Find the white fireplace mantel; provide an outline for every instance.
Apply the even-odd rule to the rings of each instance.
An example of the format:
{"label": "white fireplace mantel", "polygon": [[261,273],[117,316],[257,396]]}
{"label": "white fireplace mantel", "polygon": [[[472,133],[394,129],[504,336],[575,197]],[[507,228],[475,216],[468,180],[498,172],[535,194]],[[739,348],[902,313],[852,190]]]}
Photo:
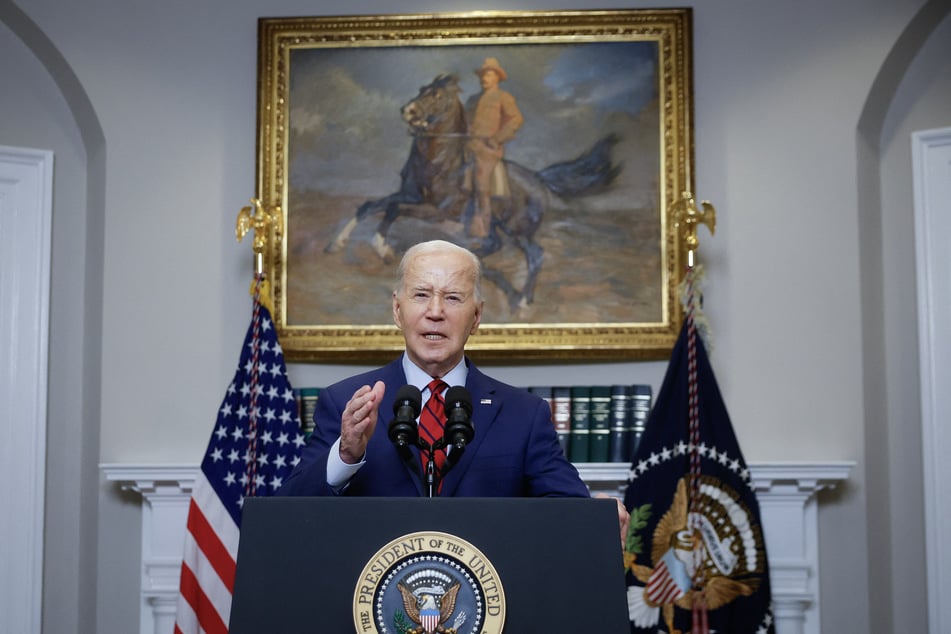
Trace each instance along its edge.
{"label": "white fireplace mantel", "polygon": [[[817,491],[836,486],[847,479],[854,462],[824,462],[750,463],[750,470],[759,501],[769,564],[776,630],[778,634],[820,634]],[[107,480],[117,483],[122,489],[137,492],[142,498],[140,634],[163,634],[173,629],[188,507],[197,469],[194,465],[104,464],[99,466]],[[579,471],[593,492],[603,492],[616,496],[621,495],[626,485],[628,466],[623,464],[580,464]]]}

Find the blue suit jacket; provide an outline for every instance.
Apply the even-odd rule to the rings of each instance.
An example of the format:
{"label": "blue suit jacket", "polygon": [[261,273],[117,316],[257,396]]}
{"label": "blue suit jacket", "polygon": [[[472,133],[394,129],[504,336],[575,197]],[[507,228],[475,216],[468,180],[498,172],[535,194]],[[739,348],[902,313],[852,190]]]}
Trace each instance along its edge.
{"label": "blue suit jacket", "polygon": [[[526,391],[502,383],[483,374],[467,358],[468,372],[466,387],[472,397],[474,437],[459,460],[444,477],[440,495],[478,497],[568,496],[589,497],[589,492],[575,468],[566,458],[558,442],[547,403]],[[413,448],[413,466],[406,464],[388,437],[388,426],[393,417],[393,406],[398,389],[406,383],[401,360],[397,360],[382,368],[350,378],[321,390],[316,407],[314,433],[302,453],[301,460],[277,494],[302,496],[335,495],[326,481],[326,469],[329,450],[340,434],[341,414],[347,402],[358,388],[382,380],[386,386],[375,430],[368,444],[365,464],[351,480],[343,495],[416,497],[424,494],[418,448]]]}

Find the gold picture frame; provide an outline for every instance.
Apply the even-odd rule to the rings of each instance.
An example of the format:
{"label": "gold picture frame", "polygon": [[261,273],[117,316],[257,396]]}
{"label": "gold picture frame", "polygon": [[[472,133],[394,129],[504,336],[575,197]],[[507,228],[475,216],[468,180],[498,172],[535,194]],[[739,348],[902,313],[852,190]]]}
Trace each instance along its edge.
{"label": "gold picture frame", "polygon": [[[684,249],[676,236],[670,207],[693,185],[691,9],[660,9],[269,18],[259,20],[257,152],[257,196],[268,209],[279,209],[284,218],[265,246],[263,263],[272,282],[275,320],[286,358],[299,361],[377,362],[403,349],[402,337],[392,322],[390,299],[398,259],[409,244],[438,237],[470,246],[483,258],[486,307],[480,330],[468,340],[467,353],[481,361],[665,359],[674,345],[683,314],[676,290],[684,268]],[[425,180],[447,171],[432,152],[432,113],[420,112],[423,95],[453,93],[460,103],[480,93],[478,70],[488,63],[504,67],[502,88],[513,96],[524,122],[504,149],[510,187],[494,200],[491,237],[469,236],[475,204],[467,177],[455,175],[451,194]],[[465,127],[439,137],[472,138]]]}

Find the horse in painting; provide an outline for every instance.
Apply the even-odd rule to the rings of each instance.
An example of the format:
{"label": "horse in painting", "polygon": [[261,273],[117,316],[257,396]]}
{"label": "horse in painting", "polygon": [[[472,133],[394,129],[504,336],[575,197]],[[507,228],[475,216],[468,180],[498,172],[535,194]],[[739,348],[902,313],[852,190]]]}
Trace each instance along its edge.
{"label": "horse in painting", "polygon": [[[465,109],[459,96],[460,90],[457,76],[445,74],[437,77],[401,108],[401,115],[412,136],[409,155],[401,171],[401,183],[398,190],[386,196],[364,202],[331,240],[324,251],[332,253],[344,248],[354,228],[369,217],[383,214],[371,241],[374,251],[386,261],[396,257],[386,238],[390,228],[400,217],[413,217],[427,221],[455,220],[467,227],[475,205],[467,172],[470,167],[465,148],[468,138]],[[596,142],[589,150],[572,160],[556,163],[539,171],[534,171],[513,161],[505,160],[510,195],[493,199],[493,217],[489,235],[483,239],[449,238],[484,258],[501,249],[505,239],[511,240],[524,255],[526,267],[525,281],[518,289],[499,271],[484,266],[484,276],[504,292],[513,311],[532,302],[544,251],[534,238],[554,196],[568,199],[597,192],[611,184],[621,169],[611,160],[611,150],[618,140],[613,134]]]}

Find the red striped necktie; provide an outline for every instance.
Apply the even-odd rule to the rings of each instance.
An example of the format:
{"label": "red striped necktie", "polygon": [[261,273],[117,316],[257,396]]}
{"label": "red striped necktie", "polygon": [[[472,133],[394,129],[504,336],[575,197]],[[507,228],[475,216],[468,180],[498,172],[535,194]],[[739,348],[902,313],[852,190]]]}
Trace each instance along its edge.
{"label": "red striped necktie", "polygon": [[[428,386],[431,393],[420,415],[419,424],[420,437],[431,446],[443,437],[446,419],[445,410],[445,403],[442,393],[448,386],[445,382],[439,379],[433,379]],[[445,449],[437,449],[433,457],[437,475],[441,474],[442,469],[446,459]],[[422,464],[424,474],[429,456],[429,450],[421,450]]]}

